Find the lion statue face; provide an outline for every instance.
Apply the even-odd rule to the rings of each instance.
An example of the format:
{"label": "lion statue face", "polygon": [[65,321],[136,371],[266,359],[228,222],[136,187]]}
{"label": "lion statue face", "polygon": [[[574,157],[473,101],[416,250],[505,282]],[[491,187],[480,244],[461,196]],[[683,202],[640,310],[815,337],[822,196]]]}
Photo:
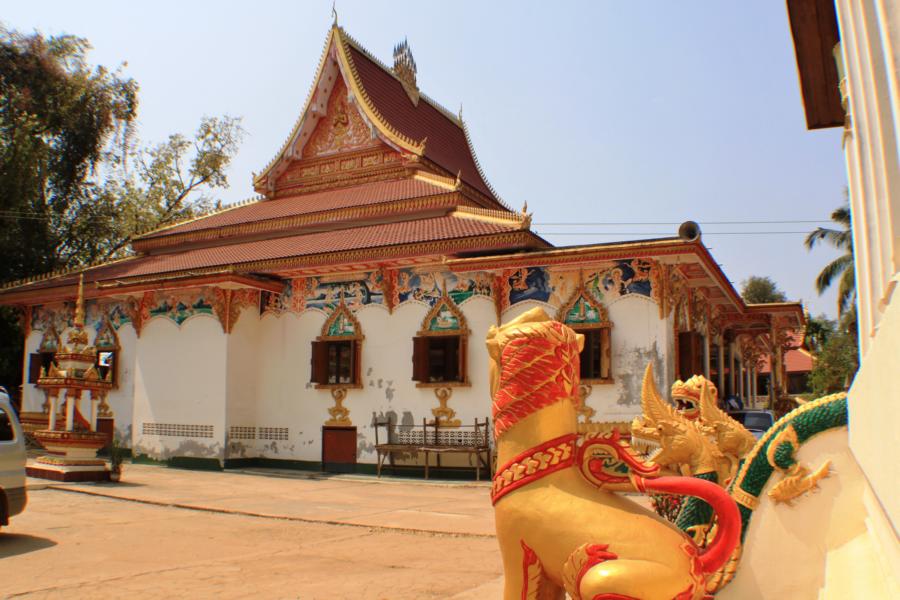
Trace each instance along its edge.
{"label": "lion statue face", "polygon": [[[523,337],[536,337],[541,335],[542,331],[549,329],[547,323],[553,321],[541,307],[534,307],[513,320],[499,327],[493,326],[489,329],[486,339],[486,343],[490,360],[489,372],[490,378],[491,398],[495,398],[499,387],[501,368],[501,360],[503,348],[512,340]],[[584,336],[580,334],[575,334],[578,351],[582,351],[584,344]]]}

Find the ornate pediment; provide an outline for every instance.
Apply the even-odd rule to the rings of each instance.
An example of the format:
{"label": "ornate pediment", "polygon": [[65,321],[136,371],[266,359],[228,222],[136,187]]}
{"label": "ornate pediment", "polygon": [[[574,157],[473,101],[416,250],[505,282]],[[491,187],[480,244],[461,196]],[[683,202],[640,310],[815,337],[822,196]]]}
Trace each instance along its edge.
{"label": "ornate pediment", "polygon": [[557,315],[557,320],[575,328],[598,328],[611,326],[607,309],[588,292],[582,282],[573,293],[569,300],[560,310]]}
{"label": "ornate pediment", "polygon": [[372,128],[364,121],[347,89],[343,79],[338,77],[328,101],[325,114],[318,122],[308,142],[303,145],[302,158],[314,158],[342,152],[358,150],[375,146],[380,143]]}
{"label": "ornate pediment", "polygon": [[99,350],[114,350],[120,347],[117,334],[109,318],[104,315],[101,319],[100,326],[95,337],[94,346]]}
{"label": "ornate pediment", "polygon": [[467,335],[468,331],[465,316],[447,292],[445,284],[441,296],[427,314],[422,323],[421,330],[418,335]]}
{"label": "ornate pediment", "polygon": [[320,339],[325,340],[342,340],[363,339],[361,328],[359,322],[346,305],[342,296],[341,301],[328,318],[323,326]]}

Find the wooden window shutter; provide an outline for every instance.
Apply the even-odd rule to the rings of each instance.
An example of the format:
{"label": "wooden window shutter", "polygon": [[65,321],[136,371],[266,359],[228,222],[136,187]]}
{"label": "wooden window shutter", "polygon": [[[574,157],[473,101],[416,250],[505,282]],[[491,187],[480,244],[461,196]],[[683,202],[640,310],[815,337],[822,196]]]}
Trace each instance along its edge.
{"label": "wooden window shutter", "polygon": [[459,350],[458,348],[459,358],[459,372],[458,377],[459,381],[463,382],[467,381],[467,358],[466,354],[467,350],[467,335],[463,335],[458,338]]}
{"label": "wooden window shutter", "polygon": [[352,384],[359,384],[361,380],[361,344],[360,340],[351,340],[351,357],[352,362],[351,367]]}
{"label": "wooden window shutter", "polygon": [[328,342],[322,341],[312,341],[311,364],[311,382],[318,384],[328,384]]}
{"label": "wooden window shutter", "polygon": [[413,337],[413,373],[412,380],[422,382],[427,382],[429,378],[429,337],[421,336]]}
{"label": "wooden window shutter", "polygon": [[607,379],[611,378],[611,327],[604,327],[600,329],[601,339],[600,347],[601,355],[601,362],[600,377],[603,379]]}
{"label": "wooden window shutter", "polygon": [[42,354],[38,352],[29,354],[28,377],[27,383],[33,384],[37,383],[42,366],[43,358]]}

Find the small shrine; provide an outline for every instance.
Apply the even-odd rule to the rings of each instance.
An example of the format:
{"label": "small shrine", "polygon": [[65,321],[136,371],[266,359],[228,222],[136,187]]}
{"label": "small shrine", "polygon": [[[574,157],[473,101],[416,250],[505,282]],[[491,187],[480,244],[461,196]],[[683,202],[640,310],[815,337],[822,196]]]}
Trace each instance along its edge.
{"label": "small shrine", "polygon": [[[85,325],[83,277],[79,281],[73,326],[69,331],[65,345],[59,344],[50,364],[42,369],[36,385],[47,393],[49,406],[47,428],[34,432],[35,439],[47,450],[47,454],[37,459],[27,470],[29,476],[60,481],[101,481],[110,479],[106,461],[97,458],[97,452],[108,443],[108,435],[97,430],[98,416],[101,411],[100,403],[112,386],[112,373],[108,366],[98,361],[98,347],[89,344]],[[85,417],[80,407],[86,398],[89,408],[89,418]],[[58,416],[64,406],[64,416],[61,424]]]}

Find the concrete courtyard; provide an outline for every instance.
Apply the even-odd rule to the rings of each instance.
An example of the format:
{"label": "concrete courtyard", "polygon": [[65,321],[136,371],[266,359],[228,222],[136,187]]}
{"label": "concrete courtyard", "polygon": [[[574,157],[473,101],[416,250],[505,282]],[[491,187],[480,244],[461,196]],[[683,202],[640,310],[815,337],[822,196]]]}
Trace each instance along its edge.
{"label": "concrete courtyard", "polygon": [[324,477],[295,472],[255,471],[212,473],[127,464],[122,484],[50,484],[32,479],[28,508],[0,533],[0,598],[168,598],[179,597],[332,599],[336,598],[477,600],[500,597],[502,575],[487,484],[407,481],[357,476]]}

